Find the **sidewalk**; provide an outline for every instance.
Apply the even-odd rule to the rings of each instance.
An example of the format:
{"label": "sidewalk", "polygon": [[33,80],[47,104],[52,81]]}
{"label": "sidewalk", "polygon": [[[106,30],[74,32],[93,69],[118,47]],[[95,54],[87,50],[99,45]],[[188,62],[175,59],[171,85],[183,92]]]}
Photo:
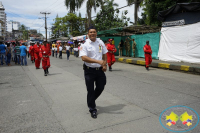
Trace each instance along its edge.
{"label": "sidewalk", "polygon": [[[181,62],[170,62],[162,61],[154,59],[153,59],[151,64],[150,67],[160,68],[164,69],[175,70],[181,71],[194,73],[196,74],[200,74],[200,64],[196,64]],[[116,60],[117,61],[123,63],[125,63],[137,65],[143,65],[144,67],[145,63],[145,59],[143,58],[139,58],[127,57],[121,56],[123,57],[115,56]]]}

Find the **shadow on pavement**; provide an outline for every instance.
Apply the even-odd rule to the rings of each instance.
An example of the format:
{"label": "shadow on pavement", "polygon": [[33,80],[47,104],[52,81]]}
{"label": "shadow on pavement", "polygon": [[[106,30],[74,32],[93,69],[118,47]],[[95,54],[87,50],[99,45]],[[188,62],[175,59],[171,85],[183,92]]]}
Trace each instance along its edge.
{"label": "shadow on pavement", "polygon": [[[112,71],[121,71],[123,70],[117,69],[112,69]],[[109,69],[108,70],[109,72]]]}
{"label": "shadow on pavement", "polygon": [[49,74],[49,76],[54,75],[63,74],[61,73],[51,73],[53,74]]}
{"label": "shadow on pavement", "polygon": [[121,110],[127,105],[123,104],[116,104],[118,105],[114,105],[103,107],[97,106],[98,112],[98,114],[106,113],[111,114],[122,114],[125,112],[119,112],[119,110]]}

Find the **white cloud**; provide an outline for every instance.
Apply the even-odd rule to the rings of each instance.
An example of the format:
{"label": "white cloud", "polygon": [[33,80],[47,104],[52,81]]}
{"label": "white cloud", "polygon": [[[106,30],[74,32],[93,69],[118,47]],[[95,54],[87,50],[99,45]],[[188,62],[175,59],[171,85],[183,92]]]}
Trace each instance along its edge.
{"label": "white cloud", "polygon": [[[22,24],[24,24],[32,29],[36,29],[42,33],[44,36],[45,34],[45,30],[43,24],[44,24],[44,20],[42,19],[37,19],[45,16],[44,15],[39,13],[42,12],[50,12],[51,14],[46,16],[48,17],[47,21],[48,27],[51,27],[52,22],[53,24],[53,19],[55,18],[57,14],[61,17],[65,16],[68,12],[68,11],[64,3],[65,0],[16,0],[1,0],[6,12],[7,12],[7,21],[11,20],[18,21]],[[127,7],[120,9],[120,14],[121,16],[121,11],[128,10],[128,14],[125,16],[130,17],[130,21],[134,22],[134,5]],[[82,6],[77,12],[78,13],[80,12],[83,18],[86,14],[86,1],[85,1]],[[119,7],[117,8],[122,7],[127,5],[127,4],[125,0],[115,0],[115,3],[119,4]],[[95,14],[94,9],[92,12],[92,16],[96,16],[96,14],[99,10],[98,8]],[[138,15],[140,18],[141,14],[141,10],[140,9]]]}

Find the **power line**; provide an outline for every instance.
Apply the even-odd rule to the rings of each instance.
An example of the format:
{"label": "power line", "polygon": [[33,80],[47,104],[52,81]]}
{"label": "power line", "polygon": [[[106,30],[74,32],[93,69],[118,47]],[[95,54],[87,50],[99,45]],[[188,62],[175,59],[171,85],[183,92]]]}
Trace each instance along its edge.
{"label": "power line", "polygon": [[40,13],[45,15],[45,25],[46,37],[46,42],[47,40],[47,23],[46,18],[47,20],[46,15],[51,14],[48,12],[40,12]]}

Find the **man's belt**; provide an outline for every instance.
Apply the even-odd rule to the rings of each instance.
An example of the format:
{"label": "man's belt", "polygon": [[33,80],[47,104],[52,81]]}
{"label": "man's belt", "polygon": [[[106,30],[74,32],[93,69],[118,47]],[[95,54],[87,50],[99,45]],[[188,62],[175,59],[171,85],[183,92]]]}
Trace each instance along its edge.
{"label": "man's belt", "polygon": [[108,51],[109,53],[113,53],[113,51]]}
{"label": "man's belt", "polygon": [[43,57],[50,57],[47,55],[43,55]]}
{"label": "man's belt", "polygon": [[84,64],[83,67],[84,70],[88,69],[89,70],[102,70],[102,67],[97,67],[91,68],[93,67],[89,67]]}

